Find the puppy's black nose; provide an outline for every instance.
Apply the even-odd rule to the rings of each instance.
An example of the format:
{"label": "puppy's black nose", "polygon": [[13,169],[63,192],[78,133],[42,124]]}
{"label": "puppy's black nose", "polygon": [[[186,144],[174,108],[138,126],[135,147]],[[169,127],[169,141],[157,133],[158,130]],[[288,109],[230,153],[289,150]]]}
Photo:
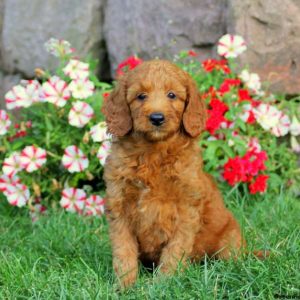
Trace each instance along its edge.
{"label": "puppy's black nose", "polygon": [[149,119],[152,124],[156,126],[159,126],[163,124],[165,119],[164,115],[161,113],[152,113],[151,115],[150,113]]}

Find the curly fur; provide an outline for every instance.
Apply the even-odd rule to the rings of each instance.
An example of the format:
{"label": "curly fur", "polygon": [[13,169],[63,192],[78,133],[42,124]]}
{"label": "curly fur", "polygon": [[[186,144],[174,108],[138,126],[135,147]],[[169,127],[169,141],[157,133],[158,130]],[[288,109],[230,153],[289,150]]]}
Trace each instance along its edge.
{"label": "curly fur", "polygon": [[[172,273],[177,267],[179,261],[184,265],[187,259],[200,260],[205,254],[226,259],[239,250],[243,243],[239,226],[231,213],[226,209],[221,196],[212,178],[202,170],[201,152],[198,143],[198,137],[204,128],[206,116],[205,106],[191,77],[185,72],[170,62],[157,60],[143,63],[122,77],[104,105],[104,110],[109,130],[114,136],[111,153],[106,163],[104,176],[107,186],[107,209],[113,253],[113,263],[115,271],[123,287],[135,283],[138,271],[138,260],[154,262],[161,265],[161,272]],[[149,115],[154,112],[160,112],[165,115],[166,121],[161,127],[153,126],[149,120]],[[176,99],[168,99],[167,94],[171,91],[176,95]],[[136,97],[141,93],[145,93],[147,97],[142,101]]]}

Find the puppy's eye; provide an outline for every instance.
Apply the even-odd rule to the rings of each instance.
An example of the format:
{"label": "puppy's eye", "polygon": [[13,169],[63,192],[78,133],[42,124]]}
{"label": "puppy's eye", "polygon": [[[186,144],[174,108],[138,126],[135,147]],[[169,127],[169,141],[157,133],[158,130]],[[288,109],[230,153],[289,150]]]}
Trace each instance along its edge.
{"label": "puppy's eye", "polygon": [[148,96],[144,93],[139,94],[137,95],[137,99],[141,101],[145,100],[147,97]]}
{"label": "puppy's eye", "polygon": [[167,95],[168,98],[172,99],[176,99],[176,96],[173,92],[169,92]]}

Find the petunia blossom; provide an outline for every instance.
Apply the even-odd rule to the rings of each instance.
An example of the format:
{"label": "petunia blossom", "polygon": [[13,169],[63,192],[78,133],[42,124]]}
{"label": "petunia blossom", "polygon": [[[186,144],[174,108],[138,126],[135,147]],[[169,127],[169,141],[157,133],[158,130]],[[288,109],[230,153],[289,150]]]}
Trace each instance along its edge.
{"label": "petunia blossom", "polygon": [[291,136],[291,146],[292,150],[296,153],[300,153],[300,143],[298,142],[296,137],[295,136]]}
{"label": "petunia blossom", "polygon": [[9,185],[6,190],[6,196],[8,201],[11,205],[20,207],[25,206],[28,201],[30,197],[30,193],[29,190],[26,185],[19,183],[18,183],[14,185]]}
{"label": "petunia blossom", "polygon": [[18,176],[9,176],[5,174],[2,174],[0,177],[0,191],[7,195],[7,190],[9,186],[14,186],[19,183],[21,182]]}
{"label": "petunia blossom", "polygon": [[251,90],[257,93],[261,90],[261,82],[258,74],[254,73],[251,73],[247,70],[243,70],[239,76],[246,86],[247,87]]}
{"label": "petunia blossom", "polygon": [[71,59],[68,63],[63,70],[64,73],[72,79],[84,79],[88,78],[89,74],[89,64],[87,63],[82,62],[76,59]]}
{"label": "petunia blossom", "polygon": [[4,97],[6,102],[6,107],[10,110],[15,108],[26,107],[24,108],[31,106],[34,102],[39,102],[41,98],[40,95],[41,87],[38,81],[36,80],[23,80],[22,82],[21,80],[21,85],[17,85],[13,87],[10,91],[6,93]]}
{"label": "petunia blossom", "polygon": [[44,100],[55,105],[59,107],[63,107],[67,102],[67,101],[71,96],[71,94],[67,84],[65,81],[56,76],[52,76],[54,77],[49,78],[49,80],[43,83],[42,88],[42,89]]}
{"label": "petunia blossom", "polygon": [[69,124],[76,127],[81,128],[85,126],[90,120],[93,116],[94,115],[94,111],[92,107],[88,104],[84,102],[80,101],[75,101],[77,102],[74,102],[68,116]]}
{"label": "petunia blossom", "polygon": [[88,215],[95,216],[99,216],[103,214],[104,212],[104,199],[98,195],[92,195],[86,200],[85,205],[85,214]]}
{"label": "petunia blossom", "polygon": [[23,169],[22,164],[21,166],[20,153],[18,152],[13,152],[9,157],[5,158],[2,165],[2,169],[3,173],[11,177],[12,176],[16,175],[19,171]]}
{"label": "petunia blossom", "polygon": [[65,168],[71,173],[78,172],[80,172],[84,170],[88,167],[89,163],[89,161],[85,154],[78,147],[74,145],[70,145],[72,146],[69,146],[65,149],[64,154],[62,158],[62,163]]}
{"label": "petunia blossom", "polygon": [[66,55],[70,54],[74,52],[74,50],[75,49],[71,48],[71,44],[68,41],[61,39],[50,38],[44,45],[47,52],[57,57],[62,57]]}
{"label": "petunia blossom", "polygon": [[86,78],[84,79],[76,79],[72,81],[69,85],[69,89],[71,92],[73,97],[77,99],[85,99],[93,95],[95,87],[93,82]]}
{"label": "petunia blossom", "polygon": [[104,141],[101,145],[99,149],[97,154],[97,158],[99,159],[101,165],[104,166],[107,158],[110,153],[111,146],[111,142],[109,141]]}
{"label": "petunia blossom", "polygon": [[237,57],[244,52],[247,48],[244,40],[241,36],[237,35],[226,34],[219,39],[217,51],[220,56],[224,56],[226,58],[235,58]]}
{"label": "petunia blossom", "polygon": [[5,110],[1,110],[0,108],[0,135],[5,135],[7,132],[11,124],[11,122],[8,115]]}
{"label": "petunia blossom", "polygon": [[74,213],[75,212],[82,213],[85,204],[86,198],[86,194],[84,190],[72,187],[70,188],[65,188],[62,192],[62,196],[60,202],[60,204],[66,211]]}
{"label": "petunia blossom", "polygon": [[27,146],[21,151],[20,158],[21,166],[28,172],[32,172],[38,170],[42,165],[46,163],[47,158],[46,160],[47,153],[46,155],[46,150],[42,149],[33,145],[31,146]]}
{"label": "petunia blossom", "polygon": [[90,134],[94,142],[102,142],[110,138],[107,132],[107,127],[106,122],[100,122],[92,127],[90,131]]}
{"label": "petunia blossom", "polygon": [[254,109],[253,110],[255,117],[257,121],[265,130],[270,131],[273,135],[277,136],[277,137],[286,135],[289,131],[290,127],[290,121],[289,117],[275,107],[268,104],[260,104],[259,106]]}

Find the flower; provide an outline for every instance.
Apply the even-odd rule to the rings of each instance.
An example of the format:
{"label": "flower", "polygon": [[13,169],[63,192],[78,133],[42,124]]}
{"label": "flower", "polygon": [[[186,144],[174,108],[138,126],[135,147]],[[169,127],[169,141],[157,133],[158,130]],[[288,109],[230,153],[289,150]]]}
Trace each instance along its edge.
{"label": "flower", "polygon": [[89,75],[89,64],[87,63],[82,62],[76,59],[71,59],[67,65],[63,68],[63,72],[72,79],[74,80],[77,79],[87,79]]}
{"label": "flower", "polygon": [[237,35],[226,34],[219,39],[217,51],[220,56],[224,56],[226,58],[235,58],[245,51],[247,48],[244,40],[241,36]]}
{"label": "flower", "polygon": [[80,172],[87,168],[89,164],[89,160],[88,159],[85,155],[77,146],[73,145],[72,145],[70,146],[69,146],[65,149],[64,154],[62,158],[62,163],[65,168],[71,173],[78,172]]}
{"label": "flower", "polygon": [[227,61],[225,60],[208,59],[202,62],[202,66],[206,72],[212,72],[213,70],[217,70],[217,71],[221,70],[222,71],[226,74],[228,74],[231,72],[230,69],[227,64]]}
{"label": "flower", "polygon": [[197,57],[198,56],[196,52],[192,50],[189,50],[188,52],[188,56],[193,57]]}
{"label": "flower", "polygon": [[31,146],[27,146],[21,151],[20,158],[21,166],[28,172],[32,172],[38,169],[44,164],[46,163],[46,150],[42,149],[33,145]]}
{"label": "flower", "polygon": [[250,104],[246,104],[242,106],[243,110],[243,113],[239,115],[240,119],[241,119],[245,122],[249,124],[251,124],[255,123],[256,119],[254,114],[252,105]]}
{"label": "flower", "polygon": [[300,135],[300,123],[296,117],[297,116],[293,116],[292,121],[290,125],[290,131],[291,135],[296,136]]}
{"label": "flower", "polygon": [[8,115],[5,110],[1,110],[0,108],[0,135],[2,135],[6,134],[11,124],[11,122]]}
{"label": "flower", "polygon": [[99,159],[101,165],[104,166],[107,158],[110,153],[111,146],[111,142],[109,141],[104,141],[101,145],[99,149],[97,154],[97,158]]}
{"label": "flower", "polygon": [[288,116],[284,114],[275,107],[268,104],[260,104],[259,106],[254,109],[253,110],[255,117],[257,121],[265,130],[270,131],[273,135],[277,136],[277,137],[286,135],[288,133],[290,126],[290,121]]}
{"label": "flower", "polygon": [[6,196],[8,201],[11,205],[20,207],[25,206],[30,197],[30,193],[26,185],[19,183],[17,183],[13,185],[8,185],[6,191]]}
{"label": "flower", "polygon": [[261,87],[261,82],[258,74],[254,73],[249,73],[249,71],[247,70],[243,70],[239,76],[246,86],[253,91],[257,93],[260,91]]}
{"label": "flower", "polygon": [[81,128],[85,126],[90,120],[93,116],[94,112],[91,106],[88,104],[84,102],[80,101],[75,101],[77,102],[74,102],[68,116],[69,124],[76,127]]}
{"label": "flower", "polygon": [[250,194],[254,194],[259,192],[260,193],[264,193],[266,191],[267,187],[267,181],[269,177],[268,175],[260,175],[256,177],[255,181],[249,184],[249,188]]}
{"label": "flower", "polygon": [[66,55],[70,54],[74,52],[74,50],[75,49],[71,48],[71,44],[68,41],[60,39],[50,38],[44,45],[47,52],[57,57],[62,57]]}
{"label": "flower", "polygon": [[240,85],[241,81],[239,79],[225,78],[223,82],[220,86],[219,91],[221,94],[222,95],[230,91],[231,87],[238,86]]}
{"label": "flower", "polygon": [[86,200],[85,205],[85,214],[94,216],[101,215],[104,213],[104,199],[98,195],[92,195]]}
{"label": "flower", "polygon": [[105,140],[109,139],[109,135],[107,133],[107,129],[106,122],[100,122],[92,127],[90,131],[91,136],[94,142],[102,142]]}
{"label": "flower", "polygon": [[93,95],[95,86],[94,87],[94,83],[86,78],[87,79],[77,79],[72,81],[69,85],[69,89],[71,92],[73,97],[79,99],[85,99]]}
{"label": "flower", "polygon": [[44,100],[51,103],[59,107],[63,107],[71,96],[70,90],[69,89],[67,83],[58,77],[56,76],[52,76],[47,82],[43,83],[42,87],[43,93]]}
{"label": "flower", "polygon": [[33,205],[31,205],[29,213],[32,221],[34,223],[38,220],[40,216],[46,213],[47,208],[40,203],[40,199],[36,197],[35,202]]}
{"label": "flower", "polygon": [[62,192],[62,196],[59,204],[69,212],[76,212],[81,213],[83,210],[85,204],[86,198],[86,194],[84,190],[72,187],[70,188],[65,188]]}
{"label": "flower", "polygon": [[209,105],[212,108],[208,110],[208,117],[206,123],[206,130],[208,130],[213,136],[214,132],[220,128],[223,122],[226,122],[226,118],[225,120],[224,115],[228,110],[228,106],[223,102],[218,99],[214,98],[212,98]]}
{"label": "flower", "polygon": [[11,109],[23,107],[27,107],[31,106],[34,102],[36,102],[40,101],[40,85],[38,81],[36,80],[24,80],[20,83],[23,85],[17,85],[13,87],[10,91],[5,94],[5,98],[7,109],[11,110]]}
{"label": "flower", "polygon": [[23,168],[21,165],[20,157],[20,153],[18,152],[13,152],[10,156],[4,159],[2,169],[3,173],[11,177],[12,176],[16,175],[19,171],[23,169]]}
{"label": "flower", "polygon": [[291,146],[292,150],[296,153],[300,153],[300,145],[297,140],[295,136],[291,136]]}
{"label": "flower", "polygon": [[117,68],[117,70],[116,72],[118,76],[124,75],[124,73],[135,68],[138,65],[142,63],[142,60],[136,56],[130,56],[125,60],[120,63]]}
{"label": "flower", "polygon": [[14,186],[19,183],[21,182],[18,176],[9,176],[5,174],[4,174],[0,176],[0,191],[2,191],[6,196],[7,194],[7,192],[6,192],[9,186]]}

